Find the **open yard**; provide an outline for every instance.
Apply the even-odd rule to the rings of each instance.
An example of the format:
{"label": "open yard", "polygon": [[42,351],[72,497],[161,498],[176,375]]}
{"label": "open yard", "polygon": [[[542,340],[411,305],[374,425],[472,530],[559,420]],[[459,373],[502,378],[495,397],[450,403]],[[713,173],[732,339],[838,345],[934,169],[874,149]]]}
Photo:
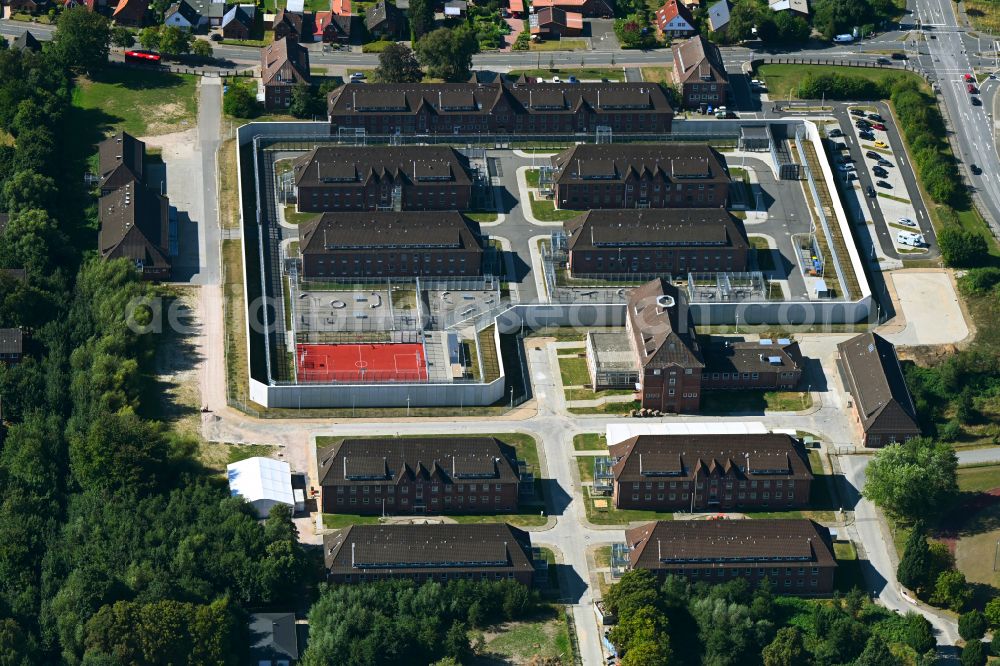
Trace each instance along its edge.
{"label": "open yard", "polygon": [[95,110],[101,113],[103,118],[96,119],[109,130],[123,130],[137,136],[159,135],[189,129],[195,126],[197,109],[197,76],[109,67],[93,78],[80,78],[73,94],[75,105],[86,110]]}
{"label": "open yard", "polygon": [[[583,491],[585,508],[588,521],[594,524],[605,525],[626,525],[632,522],[646,522],[658,520],[673,520],[673,512],[662,512],[639,510],[620,510],[615,508],[611,497],[601,497],[591,498],[589,488],[585,487]],[[607,501],[607,509],[598,509],[594,507],[594,499]]]}
{"label": "open yard", "polygon": [[978,465],[976,466],[960,467],[957,471],[959,489],[964,492],[983,492],[996,488],[1000,488],[1000,465]]}
{"label": "open yard", "polygon": [[574,51],[587,50],[587,44],[586,40],[580,39],[563,39],[561,40],[554,40],[538,42],[531,42],[529,45],[529,51]]}
{"label": "open yard", "polygon": [[835,575],[835,585],[837,590],[845,593],[856,587],[862,590],[866,588],[863,574],[854,545],[849,542],[834,542],[834,554],[838,565]]}
{"label": "open yard", "polygon": [[319,215],[316,213],[308,213],[296,212],[296,205],[286,205],[284,208],[284,216],[286,222],[297,225],[309,222]]}
{"label": "open yard", "polygon": [[[535,656],[545,659],[560,659],[558,663],[573,664],[568,625],[563,612],[558,607],[554,607],[552,614],[534,621],[507,623],[484,633],[484,647],[472,663],[483,666],[493,666],[499,664],[527,664]],[[551,663],[539,661],[535,663]]]}
{"label": "open yard", "polygon": [[811,396],[807,392],[789,391],[709,391],[703,391],[701,403],[701,413],[706,414],[732,414],[749,413],[758,414],[767,411],[797,411],[809,408],[812,404]]}
{"label": "open yard", "polygon": [[605,450],[607,447],[606,435],[597,433],[585,433],[576,435],[573,440],[574,449],[578,451],[590,451]]}
{"label": "open yard", "polygon": [[965,523],[955,548],[956,566],[970,582],[983,584],[1000,589],[1000,572],[995,569],[997,545],[1000,540],[1000,503],[995,503],[980,510]]}
{"label": "open yard", "polygon": [[587,362],[585,358],[579,358],[559,357],[560,376],[563,386],[579,386],[589,384],[591,380],[587,366]]}
{"label": "open yard", "polygon": [[670,85],[673,83],[672,76],[672,66],[662,66],[658,67],[645,67],[641,68],[642,79],[647,82],[656,83],[663,85]]}
{"label": "open yard", "polygon": [[549,200],[540,200],[535,198],[534,193],[529,192],[529,196],[532,213],[537,220],[542,221],[566,221],[581,214],[581,211],[556,209],[553,202]]}
{"label": "open yard", "polygon": [[920,84],[924,81],[914,74],[898,71],[851,67],[820,65],[802,65],[771,64],[759,66],[757,76],[766,80],[772,100],[799,99],[797,92],[801,81],[810,73],[817,75],[828,74],[838,74],[855,76],[881,82],[891,78],[911,77]]}
{"label": "open yard", "polygon": [[249,365],[247,355],[243,284],[243,264],[240,240],[222,240],[222,255],[224,276],[223,287],[223,294],[225,313],[226,348],[226,365],[229,396],[241,401],[247,399],[247,380],[249,373]]}
{"label": "open yard", "polygon": [[1000,32],[1000,4],[995,0],[965,0],[965,4],[966,12],[975,29],[984,31],[994,35]]}

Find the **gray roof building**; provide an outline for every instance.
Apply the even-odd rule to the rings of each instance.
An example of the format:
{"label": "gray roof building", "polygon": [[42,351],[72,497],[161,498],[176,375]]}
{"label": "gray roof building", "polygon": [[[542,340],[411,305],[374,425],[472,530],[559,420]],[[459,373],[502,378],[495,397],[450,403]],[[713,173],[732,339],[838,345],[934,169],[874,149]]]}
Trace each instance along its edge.
{"label": "gray roof building", "polygon": [[427,182],[453,183],[457,185],[471,185],[471,180],[466,170],[465,161],[453,148],[440,146],[414,146],[410,147],[319,147],[295,161],[294,168],[296,187],[363,183],[388,177],[395,182],[404,181],[412,183]]}
{"label": "gray roof building", "polygon": [[250,616],[250,655],[253,662],[259,664],[265,663],[274,664],[279,663],[283,660],[293,662],[299,659],[299,650],[296,623],[294,613],[255,613]]}
{"label": "gray roof building", "polygon": [[451,250],[460,251],[476,250],[481,252],[481,246],[468,224],[466,218],[456,211],[429,212],[423,211],[328,212],[314,220],[299,227],[300,249],[303,254],[329,253],[386,249],[432,249],[438,252]]}
{"label": "gray roof building", "polygon": [[743,226],[728,212],[720,208],[704,209],[598,209],[589,211],[566,222],[565,227],[569,239],[568,246],[571,251],[582,251],[611,247],[671,247],[678,248],[706,246],[744,250],[750,249]]}
{"label": "gray roof building", "polygon": [[634,175],[660,174],[669,182],[721,183],[728,184],[731,180],[724,166],[723,158],[716,150],[705,144],[667,144],[663,145],[639,144],[581,144],[560,153],[551,159],[556,171],[554,179],[557,184],[574,184],[623,183]]}
{"label": "gray roof building", "polygon": [[132,261],[145,273],[159,273],[163,278],[169,273],[170,265],[168,250],[168,203],[165,198],[138,183],[128,183],[99,199],[98,215],[100,220],[99,249],[103,259],[124,258]]}

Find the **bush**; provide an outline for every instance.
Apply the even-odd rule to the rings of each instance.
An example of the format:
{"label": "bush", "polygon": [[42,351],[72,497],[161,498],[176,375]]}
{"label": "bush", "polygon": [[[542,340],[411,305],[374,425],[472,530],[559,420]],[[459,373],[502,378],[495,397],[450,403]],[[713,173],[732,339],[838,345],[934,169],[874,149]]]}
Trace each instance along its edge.
{"label": "bush", "polygon": [[972,591],[967,582],[964,574],[956,570],[942,572],[938,577],[931,598],[931,602],[957,612],[968,604],[972,596]]}
{"label": "bush", "polygon": [[963,433],[961,425],[957,420],[952,419],[941,428],[938,433],[941,440],[949,442],[953,442],[959,439]]}
{"label": "bush", "polygon": [[[1000,628],[1000,597],[994,597],[985,605],[984,613],[991,628],[995,629]],[[1000,635],[1000,632],[995,632],[999,635]]]}
{"label": "bush", "polygon": [[512,46],[512,50],[517,51],[525,51],[529,50],[530,40],[530,34],[528,30],[523,30],[518,36]]}
{"label": "bush", "polygon": [[228,87],[223,100],[223,109],[226,114],[238,118],[253,118],[260,114],[261,108],[256,99],[256,97],[243,82],[231,82]]}
{"label": "bush", "polygon": [[655,45],[655,36],[644,13],[634,13],[624,18],[616,19],[614,23],[614,31],[623,49],[649,48]]}
{"label": "bush", "polygon": [[967,644],[962,650],[960,660],[962,666],[982,666],[986,663],[987,657],[985,647],[981,641],[977,639]]}
{"label": "bush", "polygon": [[980,640],[984,635],[987,628],[988,622],[984,614],[978,610],[973,610],[963,614],[959,618],[958,624],[959,634],[963,640],[967,641]]}
{"label": "bush", "polygon": [[986,239],[980,234],[950,225],[944,227],[938,234],[938,242],[942,256],[947,264],[952,267],[974,267],[982,264],[988,255],[988,245]]}
{"label": "bush", "polygon": [[995,286],[1000,283],[1000,268],[990,267],[984,267],[982,268],[974,268],[970,270],[958,280],[958,285],[962,292],[968,295],[982,296],[992,291]]}
{"label": "bush", "polygon": [[855,75],[846,75],[837,73],[817,74],[810,73],[803,78],[798,91],[798,97],[806,99],[819,99],[825,96],[828,99],[873,100],[883,99],[889,97],[891,89],[898,79],[891,77],[883,82],[874,81]]}

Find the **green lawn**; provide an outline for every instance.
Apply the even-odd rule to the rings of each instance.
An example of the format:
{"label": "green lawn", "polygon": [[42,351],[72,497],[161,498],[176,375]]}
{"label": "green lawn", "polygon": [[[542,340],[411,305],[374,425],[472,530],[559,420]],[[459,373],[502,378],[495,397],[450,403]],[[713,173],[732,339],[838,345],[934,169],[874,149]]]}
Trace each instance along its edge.
{"label": "green lawn", "polygon": [[960,467],[957,471],[958,486],[961,491],[968,492],[984,492],[995,488],[1000,487],[1000,465],[982,465],[980,466],[974,466]]}
{"label": "green lawn", "polygon": [[587,50],[587,44],[586,40],[580,39],[564,39],[539,42],[531,42],[529,45],[529,51],[570,51]]}
{"label": "green lawn", "polygon": [[561,379],[564,386],[578,386],[590,384],[591,380],[587,366],[587,362],[585,358],[570,358],[560,357],[558,359]]}
{"label": "green lawn", "polygon": [[306,223],[317,217],[319,213],[305,213],[296,211],[296,206],[293,204],[284,206],[284,214],[286,222],[297,225]]}
{"label": "green lawn", "polygon": [[448,518],[455,520],[455,522],[462,524],[499,523],[508,523],[520,527],[537,527],[545,525],[547,521],[547,517],[541,513],[541,505],[537,510],[512,514],[474,514],[458,515],[448,514]]}
{"label": "green lawn", "polygon": [[494,211],[472,211],[470,212],[463,212],[464,216],[475,222],[482,223],[495,222],[498,218],[498,214]]}
{"label": "green lawn", "polygon": [[362,46],[362,53],[380,53],[386,49],[390,45],[396,42],[385,40],[379,40],[367,43]]}
{"label": "green lawn", "polygon": [[856,587],[863,590],[867,588],[866,587],[861,567],[855,548],[851,542],[834,542],[834,553],[838,565],[835,575],[835,581],[836,589],[845,593]]}
{"label": "green lawn", "polygon": [[513,70],[508,73],[512,77],[523,76],[541,78],[549,80],[556,76],[565,81],[571,76],[575,76],[580,80],[600,80],[605,79],[618,82],[624,81],[624,74],[622,68],[558,68],[556,69],[523,69]]}
{"label": "green lawn", "polygon": [[107,129],[117,131],[123,130],[137,136],[158,135],[192,128],[196,125],[197,103],[197,77],[192,75],[136,70],[110,67],[91,78],[80,78],[73,92],[74,105],[85,110],[97,110],[103,115],[100,121]]}
{"label": "green lawn", "polygon": [[269,445],[228,445],[228,463],[232,464],[253,457],[270,457],[277,451],[277,447]]}
{"label": "green lawn", "polygon": [[532,213],[537,220],[550,222],[553,221],[565,221],[581,215],[581,211],[559,209],[555,209],[554,202],[547,200],[537,200],[532,192],[529,192],[529,197]]}
{"label": "green lawn", "polygon": [[807,392],[791,391],[719,391],[707,390],[702,393],[701,406],[701,413],[721,415],[739,413],[757,413],[765,410],[772,411],[797,411],[809,408],[812,404],[811,396]]}
{"label": "green lawn", "polygon": [[338,529],[354,525],[359,525],[378,524],[380,517],[376,515],[338,514],[331,514],[323,513],[323,527],[326,529]]}
{"label": "green lawn", "polygon": [[808,73],[819,75],[826,74],[838,74],[855,76],[870,80],[882,82],[891,77],[896,77],[900,78],[911,77],[921,85],[923,80],[914,74],[896,70],[888,70],[828,65],[807,65],[769,64],[760,66],[757,71],[757,76],[767,81],[771,100],[799,99],[797,93],[800,83]]}
{"label": "green lawn", "polygon": [[620,396],[633,395],[636,391],[625,389],[610,389],[598,391],[582,388],[578,389],[573,388],[564,390],[565,400],[591,400],[611,396]]}
{"label": "green lawn", "polygon": [[590,451],[603,450],[607,449],[607,443],[605,434],[595,433],[586,433],[576,435],[573,440],[574,449],[578,451]]}
{"label": "green lawn", "polygon": [[660,512],[640,510],[621,510],[614,508],[612,497],[598,498],[607,500],[608,506],[607,510],[599,510],[594,508],[589,488],[585,487],[583,490],[585,507],[588,521],[594,524],[609,525],[623,525],[633,522],[663,520],[673,520],[673,512]]}
{"label": "green lawn", "polygon": [[537,168],[533,168],[525,170],[525,178],[527,186],[531,188],[538,188],[539,184],[540,174],[540,170]]}
{"label": "green lawn", "polygon": [[583,456],[575,458],[579,473],[580,478],[583,483],[593,482],[594,478],[593,467],[595,458],[592,456]]}
{"label": "green lawn", "polygon": [[672,74],[672,66],[661,66],[657,67],[641,67],[642,79],[647,82],[656,83],[663,85],[670,85],[673,83]]}
{"label": "green lawn", "polygon": [[483,650],[484,663],[527,664],[534,656],[555,661],[550,663],[572,664],[572,651],[567,622],[562,612],[557,612],[545,618],[534,621],[509,623],[502,625],[496,633],[491,632],[491,636],[485,643]]}
{"label": "green lawn", "polygon": [[598,568],[610,568],[610,563],[612,547],[609,545],[607,546],[600,546],[594,551],[595,562]]}
{"label": "green lawn", "polygon": [[583,415],[592,414],[611,414],[620,415],[627,414],[632,410],[637,410],[642,406],[638,400],[634,400],[627,402],[617,402],[607,403],[593,407],[572,407],[566,409],[571,414]]}

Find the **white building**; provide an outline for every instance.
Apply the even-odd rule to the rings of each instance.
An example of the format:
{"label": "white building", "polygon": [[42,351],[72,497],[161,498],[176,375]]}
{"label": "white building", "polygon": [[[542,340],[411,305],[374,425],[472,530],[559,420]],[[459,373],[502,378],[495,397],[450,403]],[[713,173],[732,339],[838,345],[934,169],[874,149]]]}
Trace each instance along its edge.
{"label": "white building", "polygon": [[272,507],[277,504],[284,504],[295,507],[296,503],[292,488],[290,467],[288,463],[263,457],[252,457],[226,466],[231,496],[240,496],[253,506],[260,517],[267,517]]}

